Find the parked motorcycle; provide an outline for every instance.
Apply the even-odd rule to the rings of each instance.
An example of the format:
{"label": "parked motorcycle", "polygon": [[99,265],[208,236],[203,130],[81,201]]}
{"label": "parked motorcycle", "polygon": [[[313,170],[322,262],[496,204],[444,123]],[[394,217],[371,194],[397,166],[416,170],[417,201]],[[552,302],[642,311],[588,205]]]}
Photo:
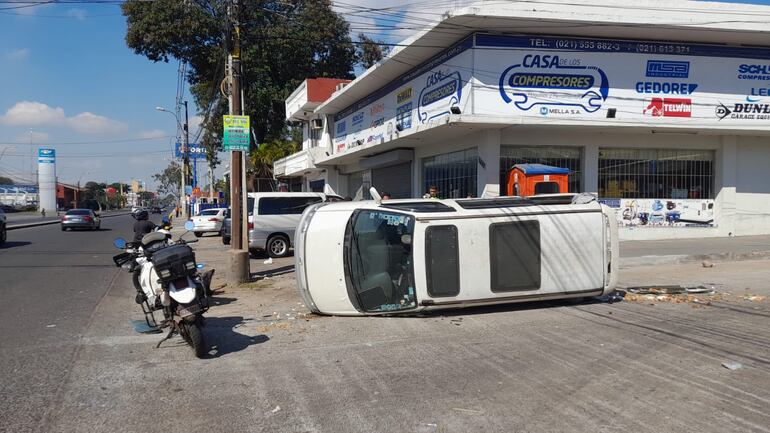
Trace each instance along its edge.
{"label": "parked motorcycle", "polygon": [[[148,330],[160,332],[163,327],[169,327],[168,334],[158,343],[157,347],[177,333],[191,346],[196,356],[202,358],[207,353],[202,332],[205,322],[203,314],[208,310],[209,304],[210,285],[214,270],[209,270],[201,275],[200,271],[204,266],[196,262],[195,254],[189,244],[198,240],[184,240],[184,233],[175,243],[170,236],[170,232],[162,229],[144,236],[140,243],[127,242],[122,238],[115,239],[114,246],[126,251],[113,257],[116,266],[126,269],[133,274],[133,281],[136,291],[135,300],[142,308]],[[189,220],[185,225],[187,235],[195,226]],[[154,314],[159,311],[163,313],[163,320],[158,322]]]}

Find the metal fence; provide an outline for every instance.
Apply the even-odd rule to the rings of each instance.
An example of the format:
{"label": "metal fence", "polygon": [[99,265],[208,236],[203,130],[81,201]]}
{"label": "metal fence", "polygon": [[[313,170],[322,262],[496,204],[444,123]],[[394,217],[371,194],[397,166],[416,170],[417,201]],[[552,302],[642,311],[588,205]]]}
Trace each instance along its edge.
{"label": "metal fence", "polygon": [[714,162],[715,152],[711,150],[601,148],[599,152],[599,197],[604,198],[636,198],[709,199],[714,198]]}

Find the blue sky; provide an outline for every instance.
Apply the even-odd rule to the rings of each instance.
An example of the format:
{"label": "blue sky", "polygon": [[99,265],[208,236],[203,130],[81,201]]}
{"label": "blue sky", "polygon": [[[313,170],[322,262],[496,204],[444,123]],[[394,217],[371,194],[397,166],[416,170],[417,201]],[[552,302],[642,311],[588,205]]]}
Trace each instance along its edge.
{"label": "blue sky", "polygon": [[[93,180],[129,182],[132,178],[143,179],[152,187],[150,176],[166,167],[170,155],[171,137],[177,132],[173,116],[155,111],[154,107],[160,105],[173,110],[176,95],[177,63],[153,63],[125,47],[125,21],[117,5],[54,4],[15,10],[0,10],[0,76],[3,82],[0,101],[0,174],[20,178],[29,177],[30,134],[35,148],[42,146],[56,148],[58,156],[57,171],[61,181],[70,182]],[[400,0],[346,0],[346,5],[383,7],[386,2],[388,6],[413,8],[424,16],[430,8],[425,1],[416,3]],[[394,22],[380,20],[375,15],[346,15],[360,30],[380,25],[394,26]],[[391,39],[387,34],[377,35],[388,40],[406,36],[412,31],[403,29]],[[770,4],[770,0],[730,1],[740,3]],[[402,19],[404,14],[393,11],[387,19]],[[350,6],[339,6],[337,10],[351,12]],[[196,113],[191,104],[191,117]]]}

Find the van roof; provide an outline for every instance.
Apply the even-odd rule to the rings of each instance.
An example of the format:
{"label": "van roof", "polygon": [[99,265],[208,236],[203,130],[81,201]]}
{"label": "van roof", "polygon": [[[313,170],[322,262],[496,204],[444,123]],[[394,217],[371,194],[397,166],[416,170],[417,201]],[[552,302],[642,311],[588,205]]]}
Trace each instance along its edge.
{"label": "van roof", "polygon": [[263,197],[314,197],[319,196],[323,197],[326,195],[324,193],[314,192],[249,192],[248,197],[256,198]]}
{"label": "van roof", "polygon": [[568,204],[573,194],[565,194],[547,198],[550,200],[541,200],[536,197],[524,198],[513,196],[504,196],[492,198],[452,199],[401,199],[385,200],[379,206],[374,200],[356,201],[347,201],[328,203],[320,208],[318,212],[341,211],[351,212],[360,209],[391,211],[411,214],[417,217],[426,217],[451,219],[466,215],[480,215],[495,214],[502,210],[508,214],[514,209],[537,207],[541,211],[565,211],[565,206],[572,210],[577,208],[598,210],[600,204],[596,201],[584,204]]}

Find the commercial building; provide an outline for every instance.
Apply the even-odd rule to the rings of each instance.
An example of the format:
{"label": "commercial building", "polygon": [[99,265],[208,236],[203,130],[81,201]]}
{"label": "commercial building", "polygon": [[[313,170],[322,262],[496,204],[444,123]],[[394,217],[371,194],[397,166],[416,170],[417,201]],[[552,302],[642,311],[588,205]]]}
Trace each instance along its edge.
{"label": "commercial building", "polygon": [[541,163],[570,169],[569,190],[576,192],[590,192],[618,210],[622,239],[642,239],[770,234],[770,7],[706,2],[627,1],[584,3],[557,0],[546,2],[491,2],[449,12],[441,22],[414,35],[392,50],[387,57],[320,103],[307,98],[308,86],[300,87],[287,101],[287,119],[303,123],[306,134],[302,151],[275,163],[275,174],[298,190],[319,190],[327,184],[338,193],[358,199],[367,199],[369,185],[398,197],[418,197],[435,184],[443,197],[495,195],[506,191],[507,171],[516,163]]}

